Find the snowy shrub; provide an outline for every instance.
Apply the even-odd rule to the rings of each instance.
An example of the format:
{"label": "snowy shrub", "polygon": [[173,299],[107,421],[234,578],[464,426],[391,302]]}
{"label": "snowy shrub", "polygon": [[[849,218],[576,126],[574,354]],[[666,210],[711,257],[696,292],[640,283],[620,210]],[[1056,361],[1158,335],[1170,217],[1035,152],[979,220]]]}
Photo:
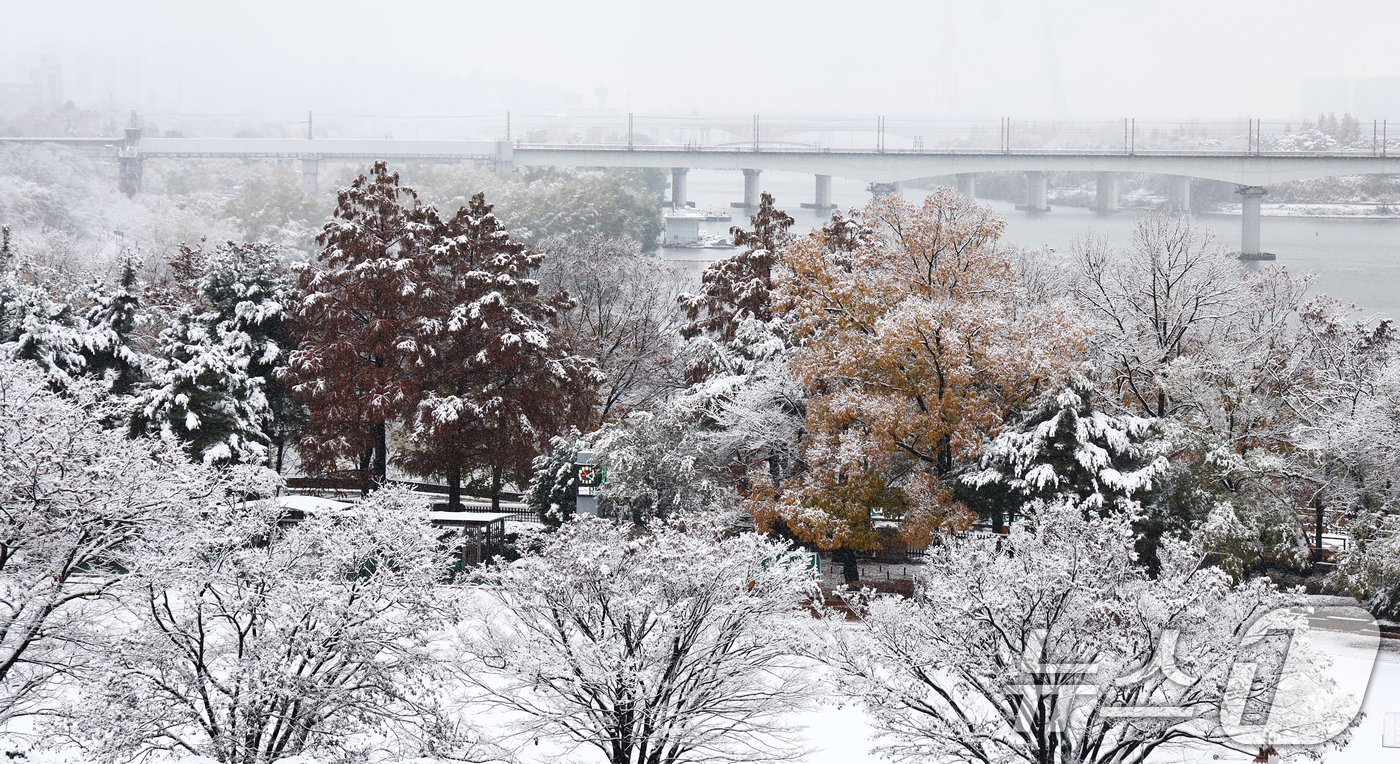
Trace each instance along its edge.
{"label": "snowy shrub", "polygon": [[[1131,512],[1086,517],[1077,505],[1042,505],[1006,536],[946,538],[930,549],[911,600],[856,592],[847,601],[861,625],[853,629],[842,612],[830,613],[811,651],[840,672],[842,689],[865,706],[885,740],[876,750],[895,761],[1076,762],[1083,764],[1139,764],[1167,751],[1199,751],[1215,745],[1252,754],[1267,744],[1295,743],[1294,751],[1319,755],[1319,740],[1345,745],[1359,705],[1341,696],[1326,671],[1328,659],[1308,644],[1305,619],[1282,608],[1294,601],[1263,578],[1235,586],[1221,569],[1200,566],[1201,549],[1176,541],[1163,544],[1161,572],[1153,579],[1135,560]],[[1278,669],[1279,683],[1297,681],[1312,691],[1294,696],[1246,674],[1243,657]],[[1242,723],[1243,708],[1264,718]]]}
{"label": "snowy shrub", "polygon": [[263,764],[296,755],[329,754],[361,756],[382,737],[415,738],[397,727],[430,712],[432,663],[423,642],[452,619],[451,594],[434,589],[447,570],[424,504],[408,490],[383,489],[347,513],[316,514],[290,527],[279,527],[276,507],[231,501],[215,506],[206,521],[161,545],[134,549],[133,571],[120,586],[120,607],[110,614],[95,656],[83,675],[82,690],[57,730],[107,761],[123,761],[154,752],[208,756],[226,764]]}
{"label": "snowy shrub", "polygon": [[789,759],[793,749],[787,716],[803,696],[803,676],[787,653],[785,634],[807,616],[799,609],[813,582],[800,565],[788,565],[784,546],[753,534],[730,535],[702,520],[687,521],[687,529],[658,523],[651,531],[638,534],[631,525],[581,517],[559,529],[542,552],[490,570],[482,597],[487,603],[461,631],[456,673],[477,691],[485,706],[511,712],[520,722],[511,730],[520,739],[553,738],[568,747],[589,746],[612,762],[751,762]]}
{"label": "snowy shrub", "polygon": [[122,554],[151,533],[163,538],[167,529],[185,527],[214,489],[205,472],[187,463],[177,449],[145,439],[129,440],[123,433],[102,428],[102,421],[112,414],[112,406],[90,387],[78,383],[61,396],[50,391],[48,378],[28,364],[0,360],[0,539],[0,691],[0,721],[41,701],[53,675],[74,664],[70,649],[92,637],[94,603],[106,596],[117,580],[109,574],[123,566]]}

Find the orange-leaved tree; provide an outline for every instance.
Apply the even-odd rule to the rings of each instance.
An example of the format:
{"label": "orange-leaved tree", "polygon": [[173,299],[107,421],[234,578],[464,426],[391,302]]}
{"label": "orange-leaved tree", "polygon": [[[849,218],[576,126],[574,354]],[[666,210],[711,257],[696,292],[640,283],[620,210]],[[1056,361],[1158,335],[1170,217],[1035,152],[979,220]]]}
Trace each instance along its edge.
{"label": "orange-leaved tree", "polygon": [[[926,542],[937,529],[967,527],[972,515],[953,499],[949,472],[979,454],[982,441],[1037,393],[1064,380],[1083,358],[1085,337],[1066,308],[1054,301],[1032,297],[1010,252],[998,243],[1004,224],[991,210],[949,191],[935,191],[919,206],[900,198],[878,197],[852,220],[836,216],[829,225],[789,244],[777,304],[801,349],[791,367],[809,391],[805,453],[806,474],[758,497],[755,512],[761,523],[782,520],[795,534],[826,549],[873,550],[879,541],[871,514],[903,518],[903,537],[913,543]],[[852,578],[853,559],[847,563],[847,578]]]}

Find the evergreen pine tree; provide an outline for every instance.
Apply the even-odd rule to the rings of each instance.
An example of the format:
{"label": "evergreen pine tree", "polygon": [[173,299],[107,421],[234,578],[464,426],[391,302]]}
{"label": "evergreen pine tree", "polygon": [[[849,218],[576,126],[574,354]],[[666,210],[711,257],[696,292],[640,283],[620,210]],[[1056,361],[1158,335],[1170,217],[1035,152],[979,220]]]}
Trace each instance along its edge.
{"label": "evergreen pine tree", "polygon": [[1133,416],[1113,417],[1093,406],[1093,386],[1082,378],[1041,399],[1039,404],[1001,431],[987,447],[979,465],[961,477],[963,499],[1002,533],[1004,520],[1014,518],[1024,505],[1038,501],[1048,504],[1069,502],[1089,513],[1125,508],[1130,500],[1140,499],[1153,489],[1153,480],[1166,471],[1165,457],[1153,458],[1143,446],[1151,421]]}
{"label": "evergreen pine tree", "polygon": [[86,361],[86,373],[102,378],[110,393],[116,395],[130,395],[144,376],[144,362],[140,353],[129,344],[129,339],[137,323],[141,306],[138,294],[138,279],[134,263],[129,258],[123,261],[121,278],[116,289],[109,290],[101,283],[95,285],[89,296],[92,303],[85,316],[87,328],[83,350]]}
{"label": "evergreen pine tree", "polygon": [[216,338],[200,316],[185,312],[162,335],[161,357],[152,372],[150,381],[139,397],[131,424],[132,435],[158,434],[180,440],[191,458],[208,464],[259,463],[266,457],[268,440],[265,429],[272,417],[259,378],[249,374],[250,357],[238,354]]}
{"label": "evergreen pine tree", "polygon": [[289,394],[274,372],[285,361],[291,342],[286,323],[290,288],[289,275],[271,245],[229,243],[215,250],[209,261],[207,272],[200,283],[200,290],[208,310],[199,318],[210,331],[211,338],[221,344],[232,358],[246,358],[246,375],[260,380],[270,417],[264,434],[276,451],[274,466],[280,473],[286,444],[305,422],[304,410]]}

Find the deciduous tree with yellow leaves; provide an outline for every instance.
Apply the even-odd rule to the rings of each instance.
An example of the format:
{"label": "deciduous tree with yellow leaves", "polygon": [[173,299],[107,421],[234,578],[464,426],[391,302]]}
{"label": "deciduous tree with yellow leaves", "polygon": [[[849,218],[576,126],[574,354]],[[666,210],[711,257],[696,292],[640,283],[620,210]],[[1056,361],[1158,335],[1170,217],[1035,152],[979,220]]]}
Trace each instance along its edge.
{"label": "deciduous tree with yellow leaves", "polygon": [[1064,381],[1084,356],[1086,338],[1062,303],[1030,296],[1011,252],[998,243],[1005,223],[986,207],[949,191],[936,191],[920,205],[898,198],[878,197],[852,219],[835,216],[829,225],[789,244],[784,259],[787,268],[775,302],[801,348],[791,368],[809,391],[804,459],[808,473],[757,494],[755,513],[761,523],[783,522],[802,539],[845,553],[848,581],[856,576],[852,552],[875,549],[878,538],[871,513],[901,518],[906,541],[926,542],[937,529],[967,527],[972,515],[953,499],[951,481],[944,476],[979,453],[984,439],[1039,392]]}

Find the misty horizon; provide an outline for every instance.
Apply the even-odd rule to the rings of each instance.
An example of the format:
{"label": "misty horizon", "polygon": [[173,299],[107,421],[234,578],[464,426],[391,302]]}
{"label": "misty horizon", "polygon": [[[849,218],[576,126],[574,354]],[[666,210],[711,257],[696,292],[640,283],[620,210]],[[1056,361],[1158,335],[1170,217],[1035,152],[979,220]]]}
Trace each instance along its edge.
{"label": "misty horizon", "polygon": [[1321,15],[1304,3],[1174,3],[1168,13],[1162,7],[1086,0],[1058,5],[1022,0],[893,3],[859,9],[828,2],[755,6],[724,2],[682,6],[619,2],[585,5],[416,3],[381,12],[364,3],[250,3],[217,12],[169,2],[18,4],[6,11],[13,44],[0,55],[0,85],[40,86],[47,99],[120,115],[132,110],[161,125],[265,122],[293,127],[310,110],[330,119],[456,119],[451,131],[504,130],[504,115],[610,115],[730,117],[787,116],[912,119],[1162,120],[1313,119],[1320,111],[1351,112],[1362,120],[1400,118],[1400,62],[1387,53],[1386,31],[1400,21],[1400,7],[1363,3]]}

